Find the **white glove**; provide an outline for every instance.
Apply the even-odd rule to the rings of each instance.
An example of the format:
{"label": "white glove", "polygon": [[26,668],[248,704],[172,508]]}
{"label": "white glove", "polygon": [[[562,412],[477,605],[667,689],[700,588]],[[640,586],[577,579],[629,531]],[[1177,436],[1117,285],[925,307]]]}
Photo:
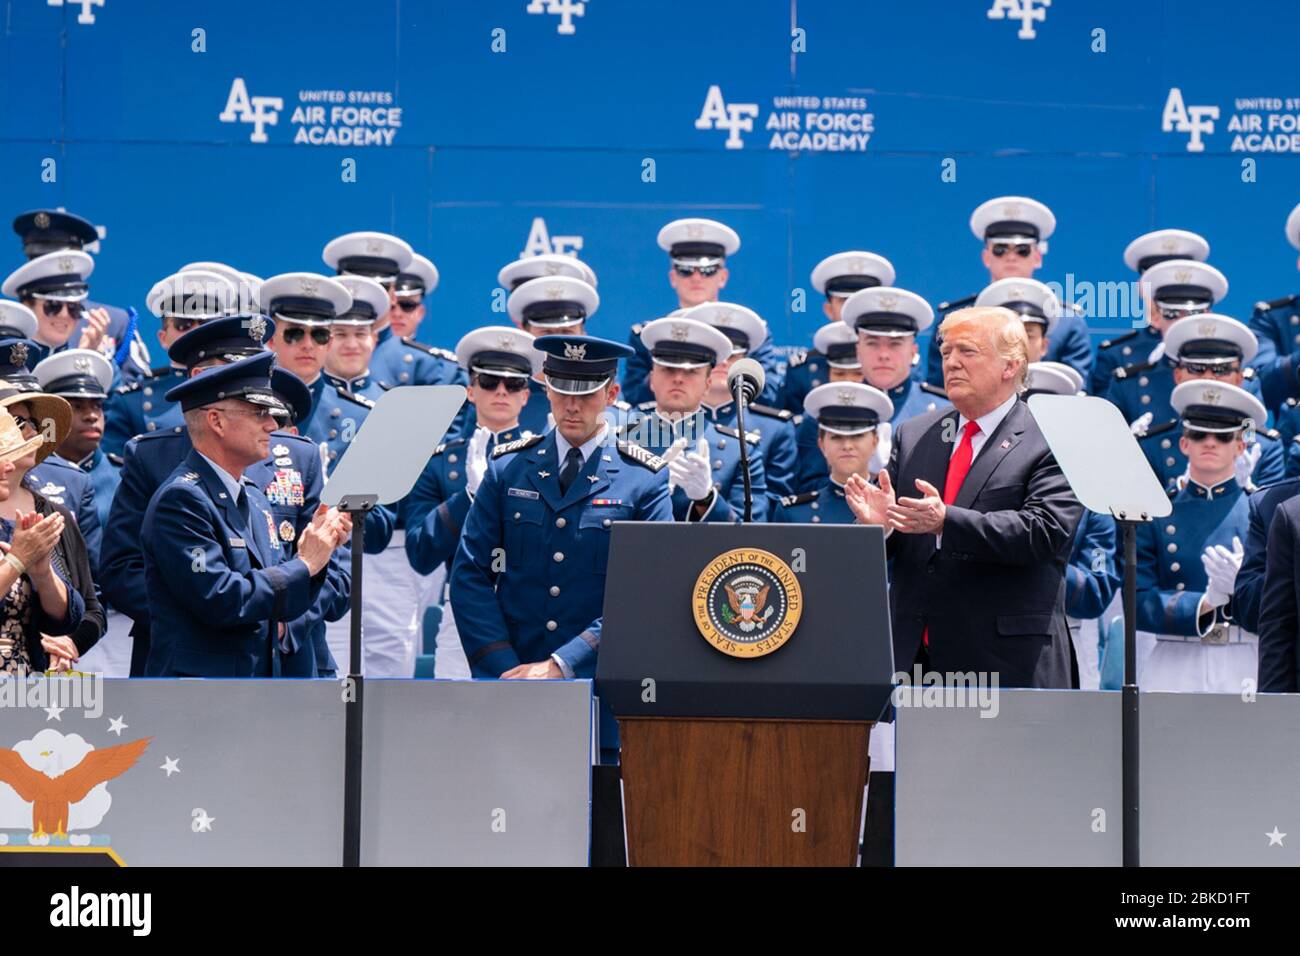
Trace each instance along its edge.
{"label": "white glove", "polygon": [[471,497],[475,495],[487,469],[487,446],[491,436],[490,430],[479,425],[475,430],[468,444],[466,454],[466,490]]}
{"label": "white glove", "polygon": [[874,475],[887,466],[890,458],[892,446],[892,426],[888,421],[878,424],[876,431],[879,440],[868,466],[870,474]]}
{"label": "white glove", "polygon": [[1257,441],[1247,445],[1243,453],[1234,458],[1234,469],[1236,481],[1243,489],[1251,490],[1255,487],[1252,480],[1253,472],[1262,454],[1262,447]]}
{"label": "white glove", "polygon": [[713,490],[711,470],[707,440],[700,438],[696,451],[683,454],[673,460],[669,466],[671,483],[682,490],[691,501],[702,501],[709,498]]}
{"label": "white glove", "polygon": [[1146,412],[1130,424],[1131,433],[1136,437],[1144,437],[1153,419],[1153,412]]}
{"label": "white glove", "polygon": [[322,470],[323,481],[328,481],[328,476],[330,463],[328,443],[323,441],[319,443],[318,450],[320,458]]}
{"label": "white glove", "polygon": [[1244,559],[1244,551],[1238,536],[1234,536],[1232,551],[1222,545],[1206,547],[1201,559],[1207,575],[1206,603],[1211,607],[1220,607],[1228,603],[1234,591],[1236,578]]}
{"label": "white glove", "polygon": [[[661,457],[670,465],[684,452],[687,442],[686,438],[682,437],[676,439],[673,443],[664,453]],[[668,487],[670,495],[674,493],[676,486],[673,476],[672,468],[669,468]]]}

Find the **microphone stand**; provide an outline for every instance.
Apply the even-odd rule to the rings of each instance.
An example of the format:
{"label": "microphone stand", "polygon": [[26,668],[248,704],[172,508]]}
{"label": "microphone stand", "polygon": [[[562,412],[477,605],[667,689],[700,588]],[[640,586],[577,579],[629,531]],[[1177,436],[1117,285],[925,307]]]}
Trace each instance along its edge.
{"label": "microphone stand", "polygon": [[744,507],[744,523],[752,523],[752,495],[751,482],[745,425],[745,379],[738,374],[733,383],[733,394],[737,409],[737,428],[739,432],[740,458],[743,483]]}

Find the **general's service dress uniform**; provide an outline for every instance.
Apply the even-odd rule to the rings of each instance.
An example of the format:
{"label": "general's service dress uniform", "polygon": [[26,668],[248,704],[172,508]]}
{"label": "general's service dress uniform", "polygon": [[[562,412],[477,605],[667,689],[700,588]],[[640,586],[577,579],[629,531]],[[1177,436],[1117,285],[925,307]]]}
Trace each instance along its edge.
{"label": "general's service dress uniform", "polygon": [[[97,228],[84,218],[60,210],[42,209],[20,214],[13,222],[14,231],[22,240],[25,253],[30,260],[51,253],[65,251],[87,252],[97,250],[100,239]],[[108,313],[109,322],[99,351],[114,364],[115,369],[127,381],[147,375],[150,367],[149,350],[133,316],[122,308],[85,299],[81,304],[86,311],[102,308]],[[73,329],[67,344],[56,351],[78,347],[82,333],[89,323],[84,314]]]}
{"label": "general's service dress uniform", "polygon": [[[145,561],[145,576],[152,621],[152,638],[146,671],[149,676],[259,677],[279,676],[281,643],[277,626],[303,615],[317,602],[328,573],[326,569],[313,576],[304,561],[287,557],[269,503],[258,486],[245,475],[237,480],[192,449],[154,496],[147,509],[141,531]],[[273,357],[268,353],[198,374],[170,393],[185,408],[197,408],[224,398],[236,398],[288,412],[269,385]]]}
{"label": "general's service dress uniform", "polygon": [[[746,431],[759,433],[768,496],[777,498],[794,492],[798,466],[798,451],[792,412],[755,401],[746,406]],[[751,309],[726,303],[706,303],[682,312],[681,316],[705,322],[723,332],[731,342],[731,361],[749,356],[770,339],[767,323]],[[711,422],[734,429],[738,428],[738,414],[734,401],[727,401],[713,407],[705,402],[701,407]]]}
{"label": "general's service dress uniform", "polygon": [[[577,449],[555,431],[497,447],[468,514],[451,577],[451,595],[471,673],[476,677],[497,677],[518,664],[553,660],[565,676],[593,678],[600,641],[610,534],[615,521],[672,521],[664,461],[636,446],[610,440],[606,426]],[[552,336],[537,340],[545,353],[545,373],[551,387],[566,394],[587,394],[605,387],[630,349],[617,343],[584,336]],[[616,747],[617,729],[607,705],[601,724],[602,747]]]}
{"label": "general's service dress uniform", "polygon": [[[710,472],[702,485],[711,488],[703,516],[696,517],[695,504],[706,499],[691,496],[670,472],[669,481],[674,518],[680,521],[735,522],[744,520],[744,475],[741,458],[741,436],[733,427],[712,424],[701,407],[671,417],[661,413],[653,400],[640,406],[629,418],[620,435],[659,457],[677,457],[669,451],[676,441],[685,443],[680,453],[685,465]],[[710,368],[726,360],[733,342],[716,328],[684,315],[652,321],[643,327],[642,338],[656,365],[689,369]],[[770,507],[759,431],[750,429],[744,437],[748,458],[753,522],[766,521]],[[707,446],[708,458],[701,458],[701,445]]]}
{"label": "general's service dress uniform", "polygon": [[[818,332],[826,328],[839,328],[841,324],[840,308],[847,297],[860,289],[895,285],[895,269],[888,260],[874,253],[862,251],[835,253],[825,258],[814,267],[811,276],[812,286],[827,299],[823,308],[829,323]],[[804,398],[810,390],[830,380],[829,368],[833,366],[823,348],[819,346],[814,335],[813,347],[809,349],[796,349],[789,354],[777,406],[797,415],[802,414]]]}
{"label": "general's service dress uniform", "polygon": [[[1262,398],[1269,409],[1277,413],[1288,398],[1300,398],[1300,294],[1294,293],[1269,301],[1261,301],[1255,305],[1250,327],[1259,340],[1259,349],[1253,364],[1260,382]],[[1285,227],[1287,241],[1296,249],[1300,249],[1300,204],[1289,213]]]}
{"label": "general's service dress uniform", "polygon": [[[1174,367],[1201,378],[1207,375],[1254,393],[1241,372],[1227,373],[1224,368],[1244,369],[1256,352],[1255,335],[1243,324],[1233,319],[1211,313],[1203,313],[1177,323],[1167,330],[1165,337],[1165,361]],[[1277,431],[1263,429],[1246,434],[1246,452],[1238,461],[1238,481],[1249,489],[1269,484],[1285,476],[1286,467],[1283,440]],[[1167,420],[1139,430],[1139,444],[1153,471],[1168,489],[1173,489],[1186,470],[1187,460],[1179,447],[1179,418],[1171,414]],[[1252,419],[1263,423],[1265,414],[1263,405],[1256,401]]]}
{"label": "general's service dress uniform", "polygon": [[[915,337],[930,327],[935,313],[924,299],[910,291],[891,287],[873,287],[856,292],[847,299],[841,311],[841,322],[853,333],[855,341],[860,334],[895,337]],[[887,389],[882,388],[893,406],[893,415],[888,428],[881,427],[877,456],[881,464],[887,463],[893,428],[912,417],[947,405],[946,394],[942,388],[917,380],[909,374],[903,381]],[[801,468],[797,482],[799,493],[820,487],[827,474],[825,461],[817,448],[817,424],[806,416],[796,429]]]}
{"label": "general's service dress uniform", "polygon": [[[1242,693],[1244,681],[1256,679],[1258,663],[1258,638],[1235,623],[1231,600],[1241,559],[1240,542],[1248,537],[1248,495],[1233,476],[1208,487],[1189,479],[1182,489],[1174,493],[1172,515],[1138,527],[1137,534],[1137,627],[1149,635],[1145,642],[1139,633],[1139,684],[1143,690]],[[1179,384],[1172,397],[1185,428],[1199,432],[1212,432],[1232,437],[1253,426],[1253,414],[1262,408],[1256,398],[1233,386],[1203,380]],[[1229,559],[1236,552],[1236,565],[1216,589],[1202,556],[1212,558],[1217,550],[1219,559]]]}
{"label": "general's service dress uniform", "polygon": [[[1206,313],[1227,294],[1228,284],[1223,274],[1209,264],[1190,260],[1168,260],[1150,267],[1142,278],[1151,288],[1154,306],[1171,325],[1166,328],[1165,337],[1177,323],[1197,314]],[[1153,421],[1162,421],[1171,416],[1169,397],[1174,385],[1170,365],[1164,360],[1165,348],[1163,338],[1152,351],[1138,361],[1117,369],[1107,392],[1103,395],[1119,408],[1126,421],[1132,423],[1149,412]]]}
{"label": "general's service dress uniform", "polygon": [[[986,201],[975,209],[970,220],[970,227],[974,235],[996,254],[999,247],[1004,255],[1030,255],[1035,244],[1045,253],[1046,241],[1055,230],[1056,222],[1054,215],[1046,205],[1028,197],[1004,196]],[[1092,366],[1092,349],[1087,323],[1068,306],[1044,359],[1069,365],[1087,380]],[[944,384],[938,334],[932,337],[928,348],[925,380],[936,386]],[[972,304],[977,297],[973,295],[942,303],[939,308],[940,319],[956,309]]]}
{"label": "general's service dress uniform", "polygon": [[[449,571],[466,518],[489,458],[496,448],[543,432],[522,431],[516,423],[495,433],[482,426],[467,436],[454,437],[438,445],[403,506],[406,527],[405,550],[411,566],[417,573],[431,575],[440,570]],[[519,328],[494,326],[471,331],[458,342],[456,350],[462,364],[488,393],[496,389],[496,381],[530,383],[542,368],[542,353],[533,347],[533,337]],[[470,676],[449,595],[443,593],[443,612],[436,637],[434,677],[457,679]]]}

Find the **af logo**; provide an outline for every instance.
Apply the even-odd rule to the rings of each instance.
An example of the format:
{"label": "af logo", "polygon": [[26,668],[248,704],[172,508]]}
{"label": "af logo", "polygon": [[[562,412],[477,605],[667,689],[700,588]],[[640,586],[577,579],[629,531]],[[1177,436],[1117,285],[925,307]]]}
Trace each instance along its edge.
{"label": "af logo", "polygon": [[696,130],[725,129],[729,134],[724,146],[728,149],[741,149],[744,144],[739,133],[752,131],[754,118],[758,116],[759,108],[758,103],[726,103],[718,84],[709,87],[701,113],[694,123]]}
{"label": "af logo", "polygon": [[1205,145],[1202,139],[1202,134],[1212,134],[1214,130],[1214,121],[1221,115],[1219,106],[1201,105],[1185,106],[1182,94],[1179,88],[1174,87],[1170,89],[1163,112],[1161,129],[1164,133],[1174,131],[1191,134],[1186,149],[1191,152],[1204,152]]}
{"label": "af logo", "polygon": [[526,8],[526,13],[538,15],[545,14],[557,15],[561,18],[557,28],[557,33],[564,35],[572,35],[577,31],[573,23],[573,16],[581,17],[585,15],[585,0],[531,0]]}
{"label": "af logo", "polygon": [[252,143],[264,143],[269,141],[264,127],[277,125],[279,112],[284,108],[283,99],[279,97],[261,96],[249,97],[244,78],[236,77],[233,81],[225,108],[219,116],[219,120],[224,123],[242,122],[252,124],[253,130],[249,138]]}
{"label": "af logo", "polygon": [[[81,11],[76,19],[79,24],[92,24],[96,22],[94,14],[90,11],[93,6],[103,8],[106,0],[66,0],[68,6],[81,6]],[[47,5],[53,7],[61,7],[65,5],[65,0],[47,0]]]}
{"label": "af logo", "polygon": [[535,217],[532,222],[525,246],[519,258],[525,258],[541,254],[551,253],[575,256],[583,248],[584,240],[580,235],[550,235],[545,220],[541,217]]}
{"label": "af logo", "polygon": [[1016,36],[1021,39],[1034,39],[1037,35],[1033,26],[1033,22],[1045,22],[1046,10],[1051,4],[1051,0],[994,0],[993,5],[987,12],[988,19],[1020,19],[1021,26]]}

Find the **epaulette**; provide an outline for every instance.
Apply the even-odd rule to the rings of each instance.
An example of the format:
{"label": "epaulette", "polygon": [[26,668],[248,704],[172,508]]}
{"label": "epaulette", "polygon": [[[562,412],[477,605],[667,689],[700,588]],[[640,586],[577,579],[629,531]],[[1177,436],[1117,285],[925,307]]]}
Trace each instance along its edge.
{"label": "epaulette", "polygon": [[466,442],[465,437],[457,437],[441,443],[431,452],[431,457],[441,455],[444,451],[450,447],[458,446]]}
{"label": "epaulette", "polygon": [[543,441],[545,435],[531,435],[495,447],[492,452],[492,458],[495,459],[506,455],[529,448]]}
{"label": "epaulette", "polygon": [[117,467],[122,467],[124,464],[124,459],[121,455],[114,453],[106,453],[106,457],[111,464]]}
{"label": "epaulette", "polygon": [[136,380],[119,386],[114,390],[115,394],[127,394],[139,390],[142,386],[142,380]]}
{"label": "epaulette", "polygon": [[937,311],[943,313],[973,304],[979,294],[973,294],[953,301],[947,301],[939,303]]}
{"label": "epaulette", "polygon": [[385,382],[376,381],[379,387],[385,391],[391,390],[394,386]]}
{"label": "epaulette", "polygon": [[1113,374],[1116,379],[1125,379],[1132,375],[1150,370],[1156,367],[1156,363],[1148,361],[1116,368]]}
{"label": "epaulette", "polygon": [[375,404],[372,400],[356,394],[346,389],[336,389],[338,395],[343,398],[369,409],[373,409]]}
{"label": "epaulette", "polygon": [[781,497],[780,502],[783,507],[790,507],[807,503],[819,498],[819,489]]}
{"label": "epaulette", "polygon": [[454,362],[458,361],[457,357],[454,353],[447,349],[429,345],[407,336],[402,336],[401,340],[404,344],[417,349],[433,356]]}
{"label": "epaulette", "polygon": [[668,463],[661,457],[649,451],[634,443],[623,441],[618,441],[616,446],[620,454],[656,473],[666,467]]}
{"label": "epaulette", "polygon": [[1148,427],[1142,435],[1136,436],[1139,440],[1162,434],[1173,429],[1179,425],[1179,419],[1173,418],[1153,426]]}
{"label": "epaulette", "polygon": [[926,393],[938,396],[947,399],[946,391],[942,388],[931,384],[927,382],[923,381],[919,383],[919,388]]}
{"label": "epaulette", "polygon": [[1284,297],[1270,301],[1261,301],[1255,304],[1254,310],[1257,314],[1292,305],[1300,298],[1300,293],[1295,293]]}
{"label": "epaulette", "polygon": [[1115,345],[1129,341],[1138,335],[1141,329],[1128,332],[1113,339],[1109,339],[1105,340],[1100,344],[1099,348],[1109,348]]}
{"label": "epaulette", "polygon": [[631,331],[633,335],[639,336],[641,333],[646,323],[636,323],[631,326]]}
{"label": "epaulette", "polygon": [[655,409],[657,405],[657,402],[652,400],[638,404],[636,409],[643,411],[650,411]]}
{"label": "epaulette", "polygon": [[621,399],[620,399],[613,402],[613,407],[623,411],[629,411],[634,407],[629,403]]}
{"label": "epaulette", "polygon": [[793,416],[792,422],[796,427],[802,424],[805,417],[801,414]]}
{"label": "epaulette", "polygon": [[772,406],[754,403],[747,406],[748,410],[765,417],[776,418],[785,421],[790,421],[793,417],[793,413],[787,409],[779,409]]}
{"label": "epaulette", "polygon": [[172,365],[149,369],[148,374],[149,377],[161,377],[172,373],[174,370]]}
{"label": "epaulette", "polygon": [[1256,434],[1262,434],[1271,439],[1276,440],[1280,440],[1282,436],[1278,429],[1270,428]]}
{"label": "epaulette", "polygon": [[787,368],[793,368],[798,367],[806,362],[808,357],[808,350],[801,348],[790,354],[787,360]]}
{"label": "epaulette", "polygon": [[1255,378],[1255,369],[1249,366],[1242,370],[1243,378],[1247,380],[1251,380]]}
{"label": "epaulette", "polygon": [[[729,426],[715,424],[715,429],[722,434],[739,440],[740,434],[738,430]],[[758,444],[761,439],[761,433],[755,431],[751,431],[746,433],[746,439],[752,444]]]}

